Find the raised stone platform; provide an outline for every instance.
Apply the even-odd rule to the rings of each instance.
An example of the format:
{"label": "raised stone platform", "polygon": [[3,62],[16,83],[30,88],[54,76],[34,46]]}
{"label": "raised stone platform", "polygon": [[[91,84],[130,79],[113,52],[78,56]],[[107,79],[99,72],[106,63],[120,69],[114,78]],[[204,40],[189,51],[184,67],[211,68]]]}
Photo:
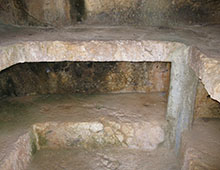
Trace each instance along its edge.
{"label": "raised stone platform", "polygon": [[1,44],[0,53],[1,56],[0,71],[14,64],[22,62],[58,61],[62,61],[66,60],[73,61],[170,61],[171,59],[169,53],[176,49],[181,47],[187,49],[188,63],[202,81],[211,97],[216,100],[220,101],[220,96],[219,92],[220,86],[219,70],[220,40],[219,25],[207,26],[188,26],[172,28],[162,27],[147,27],[141,28],[131,27],[91,26],[81,25],[73,27],[58,29],[23,28],[0,25],[0,46]]}
{"label": "raised stone platform", "polygon": [[165,115],[167,102],[166,95],[162,93],[131,93],[127,94],[116,94],[94,95],[53,95],[31,96],[11,98],[2,99],[0,102],[0,127],[0,169],[8,170],[15,169],[21,170],[26,167],[37,150],[48,149],[57,149],[68,148],[70,149],[79,148],[87,150],[96,148],[113,147],[118,147],[126,149],[136,149],[142,151],[151,151],[157,149],[159,145],[166,146],[167,140],[167,123],[165,119]]}
{"label": "raised stone platform", "polygon": [[182,28],[152,27],[137,28],[133,27],[89,26],[83,25],[59,29],[22,28],[0,25],[0,56],[1,54],[0,71],[14,64],[24,62],[58,61],[136,61],[169,61],[174,60],[170,54],[174,49],[183,48],[187,50],[187,56],[181,56],[188,58],[188,63],[205,85],[205,87],[213,99],[220,101],[220,81],[219,74],[220,66],[219,62],[220,48],[220,40],[219,25],[207,26],[186,26]]}

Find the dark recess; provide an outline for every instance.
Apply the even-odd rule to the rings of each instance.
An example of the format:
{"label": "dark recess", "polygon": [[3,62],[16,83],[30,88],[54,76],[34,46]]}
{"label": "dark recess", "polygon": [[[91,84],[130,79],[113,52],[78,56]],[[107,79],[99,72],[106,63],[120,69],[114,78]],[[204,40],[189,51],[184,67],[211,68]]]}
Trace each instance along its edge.
{"label": "dark recess", "polygon": [[[162,74],[169,76],[169,63],[161,63],[139,62],[131,63],[133,62],[75,62],[54,62],[32,63],[17,64],[0,72],[0,98],[6,96],[18,96],[44,94],[74,94],[78,93],[83,94],[88,94],[105,93],[122,90],[127,87],[135,91],[143,87],[151,89],[154,87],[157,82],[153,82],[154,78],[153,74],[156,72],[165,72]],[[168,84],[164,83],[168,90]],[[148,74],[144,73],[148,72]]]}
{"label": "dark recess", "polygon": [[71,15],[72,19],[76,17],[76,20],[79,22],[81,22],[85,16],[85,4],[84,0],[70,0],[71,8]]}

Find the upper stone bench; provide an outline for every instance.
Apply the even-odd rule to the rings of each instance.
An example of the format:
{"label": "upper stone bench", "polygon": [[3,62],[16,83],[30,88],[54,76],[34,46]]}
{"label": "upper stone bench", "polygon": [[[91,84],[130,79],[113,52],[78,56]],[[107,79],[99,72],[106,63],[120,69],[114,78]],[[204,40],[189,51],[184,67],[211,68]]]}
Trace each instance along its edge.
{"label": "upper stone bench", "polygon": [[195,71],[196,75],[200,78],[211,97],[220,102],[220,25],[206,26],[188,26],[172,28],[164,27],[141,27],[123,26],[119,27],[107,26],[96,26],[80,25],[61,29],[49,28],[25,28],[0,25],[0,71],[17,63],[30,62],[69,61],[131,61],[135,62],[142,61],[154,61],[171,62],[182,59],[172,54],[178,49],[182,49],[183,53],[179,55],[186,60],[187,64]]}

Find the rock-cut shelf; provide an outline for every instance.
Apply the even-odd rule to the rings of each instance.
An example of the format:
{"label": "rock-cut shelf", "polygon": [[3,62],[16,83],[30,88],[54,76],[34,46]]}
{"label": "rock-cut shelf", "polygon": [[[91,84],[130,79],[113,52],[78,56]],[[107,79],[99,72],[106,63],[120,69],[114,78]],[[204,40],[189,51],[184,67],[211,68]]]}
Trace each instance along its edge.
{"label": "rock-cut shelf", "polygon": [[29,62],[54,61],[139,61],[158,61],[171,62],[175,60],[171,54],[178,49],[185,49],[185,54],[181,56],[186,58],[188,64],[195,72],[204,84],[206,89],[212,98],[220,102],[220,25],[204,26],[188,26],[171,28],[167,27],[141,27],[141,28],[129,26],[97,26],[79,25],[72,27],[59,29],[51,28],[25,28],[0,25],[0,71],[17,63]]}

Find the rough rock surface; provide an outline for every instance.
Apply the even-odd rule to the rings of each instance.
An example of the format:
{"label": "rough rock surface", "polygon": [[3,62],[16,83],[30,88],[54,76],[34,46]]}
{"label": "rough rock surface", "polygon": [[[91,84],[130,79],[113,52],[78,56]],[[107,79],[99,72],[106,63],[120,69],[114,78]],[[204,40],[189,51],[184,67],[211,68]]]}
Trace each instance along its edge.
{"label": "rough rock surface", "polygon": [[20,96],[25,95],[48,94],[58,94],[81,93],[92,94],[97,93],[120,92],[167,92],[169,88],[170,67],[170,63],[157,63],[139,62],[135,63],[125,62],[60,62],[58,63],[25,63],[16,65],[0,73],[0,96]]}
{"label": "rough rock surface", "polygon": [[1,57],[0,68],[2,70],[17,63],[27,62],[70,61],[131,61],[135,62],[142,61],[160,61],[172,63],[171,72],[171,83],[166,117],[169,122],[169,135],[171,146],[175,146],[177,150],[180,146],[181,137],[181,133],[192,125],[194,105],[198,76],[204,84],[208,92],[213,99],[220,101],[219,89],[220,81],[218,74],[219,70],[219,25],[215,26],[203,27],[199,26],[179,28],[154,28],[150,27],[146,28],[116,27],[90,27],[82,26],[71,28],[66,28],[65,31],[61,30],[44,30],[28,29],[24,34],[24,30],[6,26],[2,28],[2,35],[0,53]]}
{"label": "rough rock surface", "polygon": [[34,124],[32,130],[26,134],[20,137],[13,145],[12,150],[8,150],[8,154],[1,160],[0,164],[0,168],[5,170],[9,170],[13,169],[18,170],[23,170],[27,167],[30,162],[33,155],[37,150],[48,148],[72,148],[74,147],[88,149],[92,149],[109,146],[119,146],[142,150],[149,151],[153,150],[157,148],[158,144],[164,142],[165,137],[164,130],[158,125],[147,122],[139,123],[129,123],[121,124],[111,121],[106,121],[102,120],[103,123],[99,122],[88,122],[72,123],[74,122],[62,123],[50,122]]}
{"label": "rough rock surface", "polygon": [[195,106],[194,117],[195,119],[200,118],[220,118],[220,103],[218,101],[211,99],[210,95],[209,95],[204,86],[201,82],[198,85],[197,90],[197,94]]}
{"label": "rough rock surface", "polygon": [[[29,18],[33,20],[33,18],[30,18],[32,16],[40,22],[39,25],[42,25],[42,23],[48,25],[67,25],[67,26],[72,24],[72,22],[76,22],[73,20],[72,20],[70,12],[71,10],[70,1],[68,0],[34,0],[30,1],[28,0],[24,0],[25,6],[26,4],[26,9],[31,16],[28,16],[28,19]],[[74,10],[73,13],[72,15],[74,15]],[[76,20],[76,16],[75,19]]]}
{"label": "rough rock surface", "polygon": [[77,19],[77,11],[75,5],[75,4],[74,0],[72,4],[71,1],[67,0],[30,0],[32,1],[26,0],[2,0],[0,6],[0,18],[1,22],[9,24],[19,25],[42,26],[58,26],[65,25],[67,26],[75,23]]}
{"label": "rough rock surface", "polygon": [[108,23],[113,24],[138,24],[145,25],[143,24],[161,26],[174,25],[184,23],[184,24],[201,23],[219,23],[220,12],[219,14],[220,3],[214,0],[207,1],[179,0],[156,0],[152,1],[148,0],[112,0],[111,2],[107,0],[85,0],[85,9],[87,12],[88,21],[84,21],[88,23],[92,22],[108,24]]}
{"label": "rough rock surface", "polygon": [[[183,44],[186,44],[192,47],[188,50],[188,63],[201,80],[209,94],[215,100],[220,101],[220,92],[219,94],[220,84],[219,73],[220,67],[219,60],[219,34],[219,26],[199,27],[174,28],[163,29],[148,27],[144,29],[128,27],[90,27],[90,28],[82,26],[73,28],[66,29],[65,31],[51,31],[31,29],[22,30],[18,28],[4,26],[1,25],[0,33],[1,37],[0,44],[1,44],[0,51],[0,71],[14,64],[23,62],[50,61],[61,61],[65,60],[74,61],[171,61],[176,58],[170,58],[170,54],[176,49],[182,48],[190,48]],[[90,40],[97,40],[95,41],[88,41]],[[155,41],[148,41],[150,40],[157,40]]]}
{"label": "rough rock surface", "polygon": [[198,1],[190,0],[117,0],[42,0],[1,0],[0,9],[0,21],[10,24],[25,25],[35,25],[48,26],[63,25],[65,26],[73,24],[75,20],[82,21],[85,23],[93,23],[117,25],[128,24],[162,26],[182,24],[196,24],[201,23],[208,24],[219,23],[220,14],[219,10],[220,6],[220,2],[217,0],[202,0]]}
{"label": "rough rock surface", "polygon": [[196,48],[193,48],[190,56],[190,60],[191,60],[190,64],[191,66],[202,81],[206,89],[212,98],[220,102],[220,60],[218,56],[219,54],[210,55],[210,58],[207,54],[207,51],[206,53],[202,53],[201,51]]}
{"label": "rough rock surface", "polygon": [[112,147],[108,148],[104,148],[98,149],[99,148],[88,150],[80,148],[68,149],[44,149],[37,152],[27,170],[43,170],[54,169],[52,170],[59,169],[69,169],[86,170],[90,169],[99,170],[150,170],[180,170],[180,167],[176,158],[174,152],[164,148],[159,148],[153,151],[144,151],[133,149],[123,148],[117,147]]}
{"label": "rough rock surface", "polygon": [[[54,147],[61,147],[74,148],[79,145],[82,148],[92,149],[93,147],[102,148],[105,146],[121,146],[126,149],[135,148],[146,150],[155,150],[159,143],[164,147],[166,140],[166,130],[167,124],[165,119],[166,105],[166,96],[162,93],[131,93],[125,94],[80,95],[78,94],[72,95],[49,95],[33,96],[11,97],[0,100],[0,166],[7,166],[11,170],[10,166],[23,168],[31,156],[36,152],[37,148]],[[35,133],[26,133],[31,130],[34,124]]]}
{"label": "rough rock surface", "polygon": [[159,125],[149,122],[125,123],[121,122],[119,123],[111,121],[102,120],[101,122],[89,122],[73,123],[69,122],[65,123],[61,123],[51,122],[35,124],[33,127],[33,132],[36,137],[36,143],[38,150],[42,148],[55,148],[76,147],[91,148],[98,147],[102,147],[110,145],[115,146],[120,146],[144,150],[153,150],[157,148],[158,144],[164,142],[165,137],[165,133],[163,129]]}
{"label": "rough rock surface", "polygon": [[6,156],[1,160],[0,165],[0,169],[5,170],[13,170],[11,169],[18,170],[22,170],[26,169],[27,166],[31,159],[32,155],[33,147],[32,149],[32,144],[31,140],[30,133],[28,133],[19,137],[19,138],[13,145],[11,150],[8,150],[8,152]]}
{"label": "rough rock surface", "polygon": [[199,119],[194,122],[194,125],[191,131],[185,133],[182,143],[183,143],[181,153],[182,151],[182,170],[219,170],[220,168],[220,162],[219,164],[220,157],[219,152],[220,154],[220,147],[219,142],[220,137],[219,132],[220,124],[219,119],[210,119],[206,118],[208,119]]}
{"label": "rough rock surface", "polygon": [[[72,30],[66,32],[60,31],[57,32],[41,30],[29,30],[25,33],[18,29],[6,27],[6,32],[4,26],[1,30],[2,37],[0,41],[1,43],[0,52],[1,56],[0,61],[0,68],[2,70],[16,63],[29,61],[61,61],[65,60],[78,61],[89,61],[87,60],[96,61],[115,61],[119,60],[126,61],[171,61],[174,67],[176,61],[187,61],[184,66],[190,66],[201,79],[210,95],[217,100],[220,101],[219,96],[219,57],[219,34],[214,31],[217,27],[200,27],[180,29],[166,29],[162,31],[162,30],[154,28],[150,28],[143,30],[124,28],[126,29],[111,29],[114,31],[112,32],[108,30],[106,32],[101,29],[94,31],[92,36],[90,30],[81,30],[76,28],[73,32]],[[138,35],[131,34],[135,30],[136,30]],[[183,102],[190,102],[189,98]],[[94,38],[97,41],[89,41]],[[121,34],[127,30],[126,34]],[[178,55],[173,55],[176,51]],[[74,35],[74,31],[78,33]],[[198,48],[194,48],[196,44]],[[182,76],[185,74],[180,72]],[[191,89],[183,89],[187,90],[191,91]],[[174,42],[166,42],[169,41],[176,41]],[[50,41],[44,41],[45,39]],[[187,74],[191,72],[186,72]]]}

